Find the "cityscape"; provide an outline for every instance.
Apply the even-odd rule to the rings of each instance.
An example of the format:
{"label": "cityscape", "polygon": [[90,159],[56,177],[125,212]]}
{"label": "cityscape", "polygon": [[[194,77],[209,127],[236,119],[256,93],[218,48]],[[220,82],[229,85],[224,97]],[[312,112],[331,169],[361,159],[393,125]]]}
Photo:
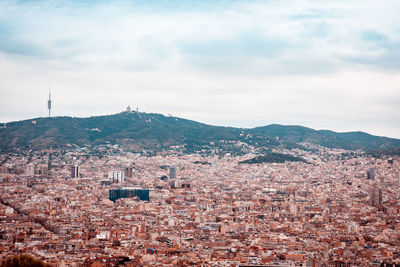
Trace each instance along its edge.
{"label": "cityscape", "polygon": [[226,154],[203,155],[199,154],[183,154],[171,148],[151,157],[125,151],[117,145],[107,145],[69,149],[2,154],[0,172],[1,191],[0,206],[0,257],[26,253],[55,266],[306,266],[375,266],[400,264],[400,161],[398,156],[376,158],[360,151],[350,156],[344,149],[332,149],[303,142],[304,150],[296,149],[275,151],[303,158],[306,162],[244,164],[240,162],[253,157],[251,153],[241,156]]}
{"label": "cityscape", "polygon": [[185,0],[148,1],[134,0],[105,1],[101,0],[0,0],[0,267],[158,267],[209,266],[234,267],[400,267],[400,25],[398,0],[268,0]]}

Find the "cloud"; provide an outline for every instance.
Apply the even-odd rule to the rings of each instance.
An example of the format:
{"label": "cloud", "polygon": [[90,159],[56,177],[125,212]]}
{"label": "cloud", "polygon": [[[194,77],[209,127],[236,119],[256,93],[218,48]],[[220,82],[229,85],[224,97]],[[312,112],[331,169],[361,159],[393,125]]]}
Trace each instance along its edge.
{"label": "cloud", "polygon": [[[316,4],[312,1],[301,0],[297,5],[292,1],[268,2],[248,1],[222,1],[217,3],[208,1],[149,1],[145,3],[141,1],[119,1],[111,3],[104,1],[71,1],[58,3],[53,1],[4,1],[1,5],[2,10],[0,25],[0,35],[2,39],[0,50],[4,53],[41,58],[49,61],[62,59],[63,63],[102,66],[111,66],[136,71],[141,71],[163,67],[181,69],[194,69],[213,72],[274,74],[313,73],[317,70],[326,71],[339,71],[354,64],[385,69],[398,69],[397,58],[390,62],[390,55],[396,55],[399,32],[389,23],[396,19],[394,14],[388,13],[389,20],[385,19],[382,26],[385,32],[374,31],[376,20],[368,21],[374,11],[371,6],[364,14],[353,10],[351,5],[345,10],[342,1],[326,1],[326,4]],[[362,60],[364,54],[367,59],[373,45],[376,51],[384,48],[386,56],[379,60]],[[389,39],[393,45],[387,45]],[[311,58],[305,61],[303,57]],[[370,43],[369,47],[363,43]]]}
{"label": "cloud", "polygon": [[335,12],[334,10],[330,9],[318,9],[308,8],[310,9],[303,11],[305,12],[300,12],[295,14],[289,15],[289,19],[296,20],[319,20],[324,19],[322,20],[331,19],[335,19],[340,18],[340,15]]}
{"label": "cloud", "polygon": [[361,33],[361,37],[364,41],[373,43],[379,45],[383,44],[383,45],[387,44],[388,40],[389,40],[387,36],[386,35],[373,30],[366,30]]}

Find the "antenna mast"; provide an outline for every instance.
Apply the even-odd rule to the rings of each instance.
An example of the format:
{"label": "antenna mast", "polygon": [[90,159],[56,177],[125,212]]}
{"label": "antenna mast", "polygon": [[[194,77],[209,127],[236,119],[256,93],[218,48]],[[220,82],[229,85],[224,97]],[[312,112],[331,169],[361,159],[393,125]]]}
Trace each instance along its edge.
{"label": "antenna mast", "polygon": [[49,117],[51,116],[51,112],[50,114],[51,110],[51,87],[49,87],[49,96],[48,103]]}

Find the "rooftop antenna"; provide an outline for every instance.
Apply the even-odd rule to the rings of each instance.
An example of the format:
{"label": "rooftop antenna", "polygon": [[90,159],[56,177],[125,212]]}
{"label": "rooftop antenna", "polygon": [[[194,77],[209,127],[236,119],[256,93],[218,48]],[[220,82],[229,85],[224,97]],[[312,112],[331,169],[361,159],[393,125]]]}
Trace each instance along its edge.
{"label": "rooftop antenna", "polygon": [[49,117],[49,119],[51,115],[50,111],[51,113],[51,85],[49,88],[49,96],[48,103]]}

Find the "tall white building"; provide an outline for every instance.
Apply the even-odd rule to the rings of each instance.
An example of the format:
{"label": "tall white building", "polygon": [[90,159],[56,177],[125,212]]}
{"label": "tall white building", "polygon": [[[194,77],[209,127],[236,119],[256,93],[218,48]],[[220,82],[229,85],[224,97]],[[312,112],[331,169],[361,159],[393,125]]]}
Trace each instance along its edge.
{"label": "tall white building", "polygon": [[29,176],[33,176],[34,174],[34,166],[33,164],[29,164],[28,166],[27,164],[26,171],[26,175]]}
{"label": "tall white building", "polygon": [[111,182],[120,183],[124,182],[125,180],[125,176],[123,171],[111,171],[108,173],[108,177]]}
{"label": "tall white building", "polygon": [[75,166],[71,166],[71,178],[79,178],[79,166],[77,165],[73,165]]}

